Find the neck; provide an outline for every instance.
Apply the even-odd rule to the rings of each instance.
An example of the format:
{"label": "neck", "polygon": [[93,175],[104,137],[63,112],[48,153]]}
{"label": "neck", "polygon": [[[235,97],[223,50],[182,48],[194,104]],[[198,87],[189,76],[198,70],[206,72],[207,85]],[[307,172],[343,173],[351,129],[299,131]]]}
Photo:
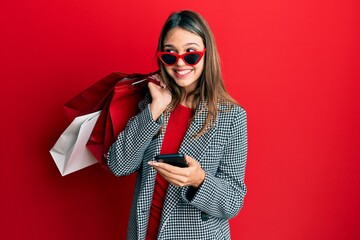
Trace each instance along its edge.
{"label": "neck", "polygon": [[185,96],[184,96],[180,102],[180,104],[189,108],[193,108],[193,103],[194,97],[193,95],[189,97]]}

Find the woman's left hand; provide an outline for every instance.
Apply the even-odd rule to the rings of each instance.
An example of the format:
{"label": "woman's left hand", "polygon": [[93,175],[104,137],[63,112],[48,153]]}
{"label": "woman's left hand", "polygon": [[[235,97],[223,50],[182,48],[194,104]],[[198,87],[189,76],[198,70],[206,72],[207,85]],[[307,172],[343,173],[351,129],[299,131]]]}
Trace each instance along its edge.
{"label": "woman's left hand", "polygon": [[188,162],[188,167],[182,168],[170,165],[165,163],[150,161],[149,164],[151,166],[169,182],[173,185],[181,187],[188,186],[192,186],[198,188],[203,182],[205,177],[205,173],[198,162],[189,156],[185,156],[185,160]]}

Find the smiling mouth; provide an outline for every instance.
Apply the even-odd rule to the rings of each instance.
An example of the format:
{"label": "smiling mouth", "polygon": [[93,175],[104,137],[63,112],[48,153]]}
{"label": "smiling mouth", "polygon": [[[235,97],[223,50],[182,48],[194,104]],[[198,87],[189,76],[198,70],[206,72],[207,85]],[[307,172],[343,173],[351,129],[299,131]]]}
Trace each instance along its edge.
{"label": "smiling mouth", "polygon": [[176,75],[176,76],[181,77],[188,75],[192,70],[193,69],[189,69],[187,70],[174,70],[174,71]]}

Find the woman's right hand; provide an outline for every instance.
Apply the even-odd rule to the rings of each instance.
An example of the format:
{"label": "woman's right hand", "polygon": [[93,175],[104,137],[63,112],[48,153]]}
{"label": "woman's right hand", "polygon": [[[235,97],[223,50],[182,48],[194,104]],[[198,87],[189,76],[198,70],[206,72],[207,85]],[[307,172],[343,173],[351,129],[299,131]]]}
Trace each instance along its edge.
{"label": "woman's right hand", "polygon": [[171,103],[172,97],[170,90],[169,90],[163,82],[158,74],[155,74],[150,77],[156,80],[161,84],[158,85],[149,81],[148,86],[152,99],[152,101],[150,105],[150,109],[154,120],[155,122],[162,113],[163,113],[167,106]]}

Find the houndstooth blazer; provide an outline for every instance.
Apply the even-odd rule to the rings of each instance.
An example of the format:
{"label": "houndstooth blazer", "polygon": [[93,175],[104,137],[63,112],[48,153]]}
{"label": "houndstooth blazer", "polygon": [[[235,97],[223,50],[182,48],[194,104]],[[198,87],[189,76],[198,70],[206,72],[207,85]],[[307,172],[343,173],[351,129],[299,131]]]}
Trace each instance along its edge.
{"label": "houndstooth blazer", "polygon": [[[196,110],[195,116],[184,138],[179,151],[196,159],[207,174],[202,184],[197,190],[191,187],[176,187],[170,184],[165,199],[158,235],[158,239],[167,240],[209,240],[230,239],[229,219],[237,215],[243,204],[246,188],[244,181],[244,176],[247,154],[247,137],[246,112],[239,106],[235,106],[230,109],[220,105],[218,117],[213,128],[195,140],[194,135],[199,132],[207,116],[207,112],[201,103]],[[155,181],[156,171],[146,163],[152,159],[160,152],[165,130],[158,134],[160,128],[166,129],[168,116],[161,115],[156,122],[152,118],[149,106],[149,97],[139,104],[141,112],[136,116],[130,119],[125,129],[119,135],[116,141],[109,150],[107,159],[109,167],[116,176],[128,175],[137,171],[137,176],[128,228],[128,240],[143,240],[146,236],[147,226]]]}

